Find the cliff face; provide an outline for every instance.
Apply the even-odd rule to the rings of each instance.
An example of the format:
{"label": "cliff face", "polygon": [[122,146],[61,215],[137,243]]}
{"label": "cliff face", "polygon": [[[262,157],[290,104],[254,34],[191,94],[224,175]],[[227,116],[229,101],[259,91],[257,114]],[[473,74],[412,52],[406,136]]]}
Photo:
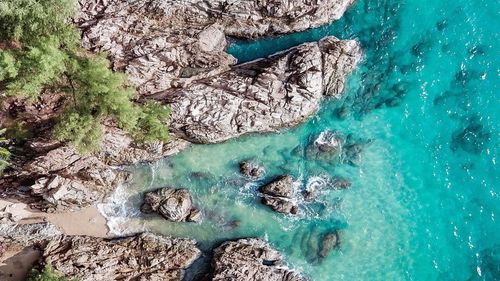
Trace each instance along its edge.
{"label": "cliff face", "polygon": [[[110,121],[105,127],[104,143],[101,151],[92,155],[82,156],[72,148],[50,140],[48,120],[38,120],[40,115],[53,115],[59,107],[57,102],[42,99],[25,118],[29,124],[36,123],[40,129],[34,133],[39,137],[32,139],[17,153],[22,156],[14,160],[14,172],[0,180],[3,197],[12,197],[30,203],[32,207],[47,211],[74,210],[101,200],[127,179],[128,174],[113,167],[145,161],[153,161],[177,152],[190,142],[203,143],[219,142],[250,132],[268,132],[298,124],[316,112],[323,95],[339,96],[343,90],[345,77],[354,69],[362,54],[356,41],[342,41],[330,36],[318,42],[304,44],[267,58],[239,65],[233,57],[225,52],[226,36],[236,36],[246,38],[298,31],[323,24],[339,18],[353,0],[308,1],[196,1],[79,0],[81,11],[75,22],[83,30],[83,46],[93,51],[104,51],[108,53],[115,69],[127,72],[131,83],[136,86],[143,100],[155,99],[172,107],[172,121],[170,125],[174,140],[167,144],[159,143],[144,145],[136,144]],[[10,112],[26,112],[27,105],[18,105],[14,102],[3,106]]]}

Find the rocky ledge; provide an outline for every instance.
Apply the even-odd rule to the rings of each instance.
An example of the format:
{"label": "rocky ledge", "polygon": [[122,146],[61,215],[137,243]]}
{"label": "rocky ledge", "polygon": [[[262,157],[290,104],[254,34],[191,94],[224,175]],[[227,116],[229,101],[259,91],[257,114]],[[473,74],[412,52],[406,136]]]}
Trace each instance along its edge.
{"label": "rocky ledge", "polygon": [[[37,250],[41,255],[36,265],[43,266],[50,263],[54,269],[63,275],[83,281],[110,280],[127,280],[162,281],[169,280],[181,281],[184,275],[184,270],[188,267],[200,256],[201,252],[196,246],[194,240],[166,237],[149,233],[138,234],[130,237],[108,239],[84,236],[70,236],[64,235],[53,225],[45,223],[20,225],[6,224],[0,225],[0,249],[18,248],[29,247]],[[2,255],[0,250],[0,259]]]}
{"label": "rocky ledge", "polygon": [[[63,234],[53,225],[46,223],[20,225],[8,224],[0,224],[0,262],[4,251],[8,251],[14,248],[21,249],[27,247],[38,253],[39,259],[35,263],[35,267],[41,267],[50,263],[55,270],[67,277],[71,277],[83,281],[109,280],[178,281],[182,280],[186,269],[201,256],[201,252],[196,246],[193,240],[166,237],[149,233],[144,233],[122,238],[99,238],[84,236],[68,236]],[[299,273],[285,266],[283,256],[266,242],[259,239],[251,238],[225,242],[214,249],[209,280],[217,281],[221,280],[276,281],[301,281],[306,280]],[[333,247],[337,240],[326,242],[328,247]]]}
{"label": "rocky ledge", "polygon": [[212,264],[213,274],[212,281],[235,280],[258,281],[304,281],[305,279],[298,272],[291,270],[284,265],[283,256],[277,251],[271,248],[267,242],[259,239],[242,239],[235,241],[229,241],[224,243],[214,250],[214,256]]}

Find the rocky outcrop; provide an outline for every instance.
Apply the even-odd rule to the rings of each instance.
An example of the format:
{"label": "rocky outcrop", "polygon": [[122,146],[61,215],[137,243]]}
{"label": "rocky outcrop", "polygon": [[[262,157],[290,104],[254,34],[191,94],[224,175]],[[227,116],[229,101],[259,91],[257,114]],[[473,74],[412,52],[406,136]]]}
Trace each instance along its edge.
{"label": "rocky outcrop", "polygon": [[296,187],[291,176],[287,175],[283,175],[270,183],[260,188],[260,190],[263,194],[262,203],[269,206],[274,210],[278,212],[289,214],[298,214],[298,206],[293,198],[296,193]]}
{"label": "rocky outcrop", "polygon": [[226,70],[237,61],[232,57],[223,51],[227,44],[226,36],[248,38],[300,31],[325,24],[340,18],[347,8],[352,4],[353,0],[286,1],[282,0],[262,1],[246,0],[235,2],[224,0],[205,1],[199,0],[177,1],[134,1],[113,0],[109,1],[89,0],[79,0],[81,13],[75,21],[82,29],[84,46],[91,50],[106,51],[113,59],[115,68],[124,69],[130,76],[131,82],[135,84],[143,95],[166,90],[170,88],[186,85],[195,80],[216,75]]}
{"label": "rocky outcrop", "polygon": [[127,72],[131,81],[145,98],[153,98],[172,105],[171,127],[175,134],[191,142],[202,143],[220,142],[246,133],[273,131],[298,124],[317,111],[322,94],[338,96],[343,89],[345,76],[354,68],[361,56],[359,45],[353,41],[340,41],[331,37],[316,43],[305,44],[262,60],[237,66],[235,59],[224,51],[227,44],[225,36],[235,36],[247,38],[258,36],[297,31],[316,26],[337,19],[353,1],[270,1],[240,1],[236,4],[225,1],[115,1],[80,0],[81,14],[75,21],[83,30],[84,46],[92,50],[105,51],[109,53],[116,69],[121,69]]}
{"label": "rocky outcrop", "polygon": [[301,281],[306,280],[299,273],[289,269],[283,264],[283,256],[277,251],[271,248],[265,241],[258,239],[241,239],[239,240],[226,242],[214,250],[214,255],[212,263],[212,268],[213,272],[212,281],[233,280],[262,281],[262,280],[271,281]]}
{"label": "rocky outcrop", "polygon": [[150,192],[146,193],[144,202],[140,210],[145,213],[149,213],[156,212],[162,215],[165,219],[176,222],[186,221],[193,222],[201,222],[201,212],[193,206],[191,194],[187,189],[178,189],[166,187]]}
{"label": "rocky outcrop", "polygon": [[23,246],[27,246],[35,244],[43,243],[55,237],[62,235],[61,230],[52,224],[48,223],[21,224],[7,223],[2,223],[0,226],[0,242],[10,244],[18,244]]}
{"label": "rocky outcrop", "polygon": [[135,236],[118,239],[107,239],[79,236],[60,236],[53,239],[46,246],[43,255],[44,262],[49,263],[59,272],[67,276],[83,281],[108,280],[140,280],[149,281],[182,280],[184,270],[198,258],[200,253],[192,240],[184,239],[174,239],[146,233]]}
{"label": "rocky outcrop", "polygon": [[183,278],[184,270],[188,267],[202,254],[193,240],[166,237],[149,233],[145,233],[123,238],[100,238],[85,236],[66,236],[54,225],[47,223],[36,223],[34,224],[0,224],[0,251],[3,245],[9,248],[17,248],[30,247],[39,250],[43,253],[40,261],[40,266],[50,263],[55,270],[69,278],[75,278],[82,281],[109,280],[133,280],[156,281],[172,280],[179,281]]}
{"label": "rocky outcrop", "polygon": [[359,45],[354,41],[341,41],[333,37],[328,37],[316,43],[307,43],[268,58],[236,66],[230,70],[218,75],[195,81],[183,88],[160,92],[151,97],[170,105],[172,109],[172,121],[171,130],[177,135],[191,142],[200,143],[210,143],[222,141],[252,132],[269,132],[296,125],[304,121],[318,110],[321,98],[325,95],[339,96],[344,86],[344,78],[351,72],[361,56]]}
{"label": "rocky outcrop", "polygon": [[245,176],[251,179],[257,179],[262,177],[265,173],[265,169],[252,161],[243,161],[239,163],[239,165],[240,173]]}

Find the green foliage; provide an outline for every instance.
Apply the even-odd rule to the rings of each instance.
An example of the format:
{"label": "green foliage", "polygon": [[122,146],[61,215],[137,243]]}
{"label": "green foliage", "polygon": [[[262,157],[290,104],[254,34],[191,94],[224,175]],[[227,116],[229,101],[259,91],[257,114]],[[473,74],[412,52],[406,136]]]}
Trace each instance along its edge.
{"label": "green foliage", "polygon": [[86,153],[94,151],[99,148],[102,137],[102,128],[98,121],[90,114],[84,114],[72,111],[66,113],[62,116],[61,120],[56,126],[54,130],[55,138],[61,141],[67,141],[73,145],[82,153]]}
{"label": "green foliage", "polygon": [[148,102],[141,109],[141,113],[138,120],[137,125],[136,131],[134,135],[135,139],[142,142],[151,142],[157,140],[168,141],[169,137],[168,130],[166,130],[166,123],[169,118],[170,114],[170,108],[159,104],[158,103]]}
{"label": "green foliage", "polygon": [[31,137],[31,132],[26,128],[24,123],[20,122],[17,122],[12,125],[8,126],[5,131],[5,136],[9,139],[13,140],[17,143],[21,143]]}
{"label": "green foliage", "polygon": [[3,79],[9,94],[14,95],[20,95],[27,96],[33,99],[37,97],[40,92],[47,86],[56,82],[61,75],[66,70],[65,64],[67,57],[66,53],[60,48],[60,44],[58,39],[54,37],[42,38],[32,46],[28,46],[24,52],[18,54],[16,64],[17,68],[10,66],[9,79]]}
{"label": "green foliage", "polygon": [[0,132],[0,175],[1,175],[3,170],[9,165],[8,161],[11,155],[11,154],[7,147],[5,147],[7,144],[8,140],[5,138],[3,136],[6,130],[5,129],[1,129]]}
{"label": "green foliage", "polygon": [[41,38],[56,36],[66,45],[70,46],[74,46],[78,45],[79,37],[75,32],[73,27],[66,22],[68,18],[76,14],[76,5],[75,0],[4,0],[0,2],[0,41],[8,42],[9,41],[16,41],[25,44],[30,44],[37,41]]}
{"label": "green foliage", "polygon": [[68,76],[71,81],[72,89],[75,100],[75,107],[80,111],[90,113],[97,118],[109,116],[114,117],[120,126],[128,130],[134,129],[137,121],[138,110],[131,100],[135,94],[134,89],[128,86],[126,77],[124,74],[112,72],[109,68],[109,62],[103,55],[95,56],[77,59],[77,60]]}
{"label": "green foliage", "polygon": [[18,74],[19,68],[19,64],[16,60],[16,59],[12,53],[8,51],[0,50],[0,81],[6,80],[8,79],[15,78]]}
{"label": "green foliage", "polygon": [[68,18],[75,14],[76,0],[0,0],[0,42],[4,42],[10,49],[0,49],[0,88],[6,89],[8,94],[36,99],[49,85],[59,92],[67,93],[70,101],[68,107],[53,131],[57,139],[71,143],[83,152],[90,152],[98,148],[102,137],[101,121],[106,118],[113,118],[119,126],[132,134],[136,139],[146,142],[168,139],[168,131],[164,124],[169,114],[168,109],[158,105],[148,104],[144,107],[137,106],[132,100],[135,95],[135,90],[127,84],[127,80],[125,74],[115,73],[109,69],[109,62],[104,55],[93,55],[79,47],[79,31],[68,22]]}
{"label": "green foliage", "polygon": [[27,281],[78,281],[75,279],[68,279],[54,270],[52,266],[49,264],[44,267],[44,268],[41,272],[35,269],[33,269],[30,275],[27,279]]}

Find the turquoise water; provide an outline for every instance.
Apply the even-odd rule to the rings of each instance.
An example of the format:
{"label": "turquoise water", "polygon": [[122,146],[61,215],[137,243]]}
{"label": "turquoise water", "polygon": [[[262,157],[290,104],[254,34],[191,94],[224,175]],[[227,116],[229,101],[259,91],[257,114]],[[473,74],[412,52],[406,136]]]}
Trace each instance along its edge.
{"label": "turquoise water", "polygon": [[[500,109],[499,79],[499,2],[494,0],[421,1],[362,0],[357,2],[339,22],[301,33],[251,42],[235,41],[229,50],[242,61],[258,58],[303,42],[317,40],[327,35],[360,40],[366,56],[359,69],[350,77],[344,100],[325,100],[319,113],[301,126],[274,134],[245,136],[223,144],[195,146],[175,156],[151,165],[134,167],[135,181],[116,193],[107,212],[114,231],[135,231],[146,229],[169,235],[193,237],[207,251],[225,239],[254,236],[268,239],[272,245],[284,253],[289,265],[300,270],[313,280],[500,280],[500,174],[498,170]],[[138,211],[141,192],[163,186],[185,187],[192,191],[196,202],[205,214],[201,225],[169,223],[159,218],[141,216]],[[283,172],[292,174],[302,189],[314,186],[323,188],[314,202],[299,201],[302,215],[294,217],[277,214],[259,203],[257,187]],[[305,153],[307,146],[326,130],[351,138],[362,150],[361,154],[341,161],[311,158]],[[266,167],[266,176],[262,181],[252,182],[238,175],[238,161],[252,158]],[[331,230],[340,230],[341,247],[324,259],[317,258],[318,239]],[[352,180],[352,187],[347,190],[328,189],[332,179],[338,176]],[[196,278],[196,272],[190,272],[188,278]]]}

